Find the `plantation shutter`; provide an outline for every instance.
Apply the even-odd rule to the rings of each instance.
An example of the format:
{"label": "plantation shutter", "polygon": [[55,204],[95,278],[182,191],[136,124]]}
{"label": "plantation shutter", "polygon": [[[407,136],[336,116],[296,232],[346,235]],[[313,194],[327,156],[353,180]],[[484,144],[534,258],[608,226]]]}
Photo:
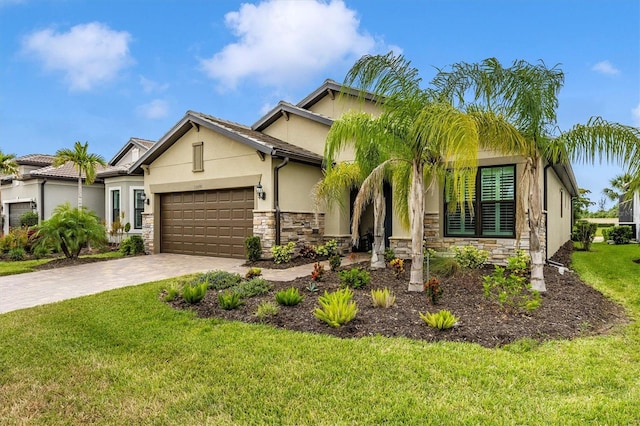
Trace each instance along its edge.
{"label": "plantation shutter", "polygon": [[459,205],[452,211],[449,204],[454,202],[453,191],[453,185],[450,178],[445,182],[445,188],[446,234],[453,236],[473,236],[476,232],[476,222],[474,213],[476,196],[474,188],[465,188],[465,194],[464,211]]}
{"label": "plantation shutter", "polygon": [[481,227],[483,236],[512,236],[515,232],[515,166],[505,166],[481,169],[481,182],[480,186],[481,208]]}

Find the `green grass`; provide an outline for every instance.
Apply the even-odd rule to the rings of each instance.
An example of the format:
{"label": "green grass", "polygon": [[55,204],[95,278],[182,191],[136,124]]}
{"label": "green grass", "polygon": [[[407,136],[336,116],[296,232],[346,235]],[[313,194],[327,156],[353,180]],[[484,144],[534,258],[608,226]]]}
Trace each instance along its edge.
{"label": "green grass", "polygon": [[[46,263],[52,260],[52,258],[42,258],[44,259],[17,261],[0,261],[0,276],[12,275],[26,273],[35,271],[35,267]],[[118,258],[123,256],[119,251],[112,251],[99,254],[82,256],[80,257],[111,258]]]}
{"label": "green grass", "polygon": [[[159,301],[158,292],[172,281],[168,280],[0,315],[0,424],[212,424],[458,424],[637,424],[640,414],[640,329],[636,323],[615,329],[610,335],[536,344],[526,340],[500,349],[486,349],[472,343],[429,343],[398,338],[373,337],[343,340],[327,336],[292,332],[265,326],[196,318],[192,312],[172,310]],[[640,266],[629,260],[640,255],[640,246],[618,247],[594,244],[594,252],[575,254],[575,268],[601,290],[624,304],[631,316],[640,312]]]}

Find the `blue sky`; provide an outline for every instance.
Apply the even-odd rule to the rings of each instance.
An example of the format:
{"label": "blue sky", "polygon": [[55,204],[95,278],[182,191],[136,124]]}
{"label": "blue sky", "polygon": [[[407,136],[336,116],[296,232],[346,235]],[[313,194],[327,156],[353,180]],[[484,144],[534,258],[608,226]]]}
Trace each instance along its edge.
{"label": "blue sky", "polygon": [[[563,131],[594,116],[640,127],[640,2],[633,0],[524,1],[462,0],[418,1],[348,0],[340,1],[288,0],[246,2],[215,0],[0,0],[0,149],[7,154],[52,153],[77,141],[89,141],[90,149],[109,160],[131,136],[157,140],[191,109],[250,126],[281,99],[296,103],[328,78],[341,82],[354,60],[366,53],[402,52],[428,83],[438,68],[462,61],[473,62],[496,56],[504,65],[518,59],[560,66],[565,73],[565,85],[561,93],[558,124]],[[602,189],[621,168],[607,164],[573,165],[579,185],[592,191],[592,201],[600,200]]]}

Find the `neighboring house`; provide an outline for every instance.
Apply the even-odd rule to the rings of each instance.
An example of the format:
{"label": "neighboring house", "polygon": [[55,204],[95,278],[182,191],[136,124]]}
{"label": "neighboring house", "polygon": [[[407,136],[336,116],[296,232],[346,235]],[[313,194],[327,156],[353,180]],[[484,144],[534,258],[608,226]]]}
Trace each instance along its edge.
{"label": "neighboring house", "polygon": [[638,241],[640,241],[640,191],[634,193],[633,197],[626,201],[624,196],[620,197],[619,204],[619,225],[626,225],[632,227],[634,238]]}
{"label": "neighboring house", "polygon": [[[143,216],[143,238],[149,251],[232,257],[244,257],[244,239],[250,235],[260,236],[265,256],[270,257],[269,249],[274,245],[295,241],[313,244],[336,238],[344,250],[350,249],[351,219],[348,208],[316,211],[312,194],[314,185],[322,178],[322,158],[326,136],[333,121],[352,108],[375,114],[379,109],[371,102],[359,102],[352,96],[337,96],[342,88],[338,83],[328,80],[296,105],[282,102],[250,127],[190,111],[129,169],[144,169],[144,189],[147,202]],[[470,244],[490,251],[493,261],[502,261],[514,252],[516,227],[515,211],[520,198],[518,182],[526,163],[521,157],[507,157],[488,152],[480,152],[473,216],[462,217],[460,212],[449,212],[444,191],[435,184],[425,196],[425,237],[428,246],[438,248]],[[546,252],[549,257],[570,239],[572,224],[572,197],[577,196],[577,185],[570,166],[547,164],[541,176],[542,197],[547,215],[544,231]],[[410,231],[402,227],[393,210],[391,191],[387,190],[387,240],[398,256],[409,257]],[[359,233],[366,234],[371,222],[372,211],[366,211]],[[353,152],[348,150],[340,155],[339,161],[353,161]],[[521,247],[528,248],[528,233],[523,231]],[[348,206],[353,198],[345,192],[343,203]]]}
{"label": "neighboring house", "polygon": [[[14,159],[20,168],[18,176],[3,176],[0,180],[0,190],[2,202],[3,232],[7,233],[11,228],[20,226],[19,218],[23,213],[33,211],[38,213],[40,220],[48,219],[57,205],[67,202],[77,206],[77,172],[70,163],[57,167],[52,166],[55,157],[51,155],[31,154]],[[104,185],[101,180],[97,180],[91,185],[86,185],[83,189],[83,204],[102,217],[104,212]]]}
{"label": "neighboring house", "polygon": [[120,239],[112,232],[114,223],[119,223],[123,226],[128,222],[130,226],[129,234],[142,234],[142,214],[145,200],[143,176],[140,168],[135,169],[131,167],[154,145],[153,141],[137,138],[131,138],[109,162],[107,167],[97,173],[97,178],[104,180],[104,221],[112,243]]}

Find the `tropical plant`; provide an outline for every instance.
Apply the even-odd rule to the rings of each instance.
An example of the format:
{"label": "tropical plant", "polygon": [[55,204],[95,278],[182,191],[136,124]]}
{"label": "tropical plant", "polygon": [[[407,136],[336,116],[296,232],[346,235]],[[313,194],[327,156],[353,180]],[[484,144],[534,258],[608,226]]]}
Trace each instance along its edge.
{"label": "tropical plant", "polygon": [[191,304],[195,304],[200,302],[205,296],[207,291],[207,287],[206,283],[196,284],[197,285],[189,284],[185,284],[182,289],[182,297],[187,303]]}
{"label": "tropical plant", "polygon": [[531,283],[534,290],[545,291],[543,246],[541,242],[541,233],[544,229],[541,181],[541,174],[546,162],[569,164],[569,159],[592,162],[602,157],[628,164],[631,175],[637,179],[629,185],[631,189],[640,187],[640,129],[606,121],[599,117],[590,119],[585,125],[576,125],[566,132],[559,132],[557,122],[558,94],[564,83],[564,74],[558,66],[549,68],[542,61],[534,65],[522,60],[516,61],[508,68],[503,67],[497,59],[490,58],[476,64],[464,63],[454,64],[449,71],[441,70],[432,82],[439,93],[460,108],[487,109],[503,117],[517,128],[520,136],[516,138],[490,138],[488,147],[503,153],[522,156],[525,160],[517,206],[516,233],[517,241],[527,225],[529,230],[529,247],[531,259]]}
{"label": "tropical plant", "polygon": [[179,296],[181,288],[179,284],[176,282],[172,282],[168,287],[164,289],[164,293],[163,297],[162,297],[165,302],[170,302],[174,300]]}
{"label": "tropical plant", "polygon": [[631,227],[626,225],[621,226],[616,226],[612,228],[609,232],[609,239],[613,240],[614,244],[625,244],[629,243],[630,239],[633,238],[633,231]]}
{"label": "tropical plant", "polygon": [[395,252],[392,248],[388,247],[390,248],[386,248],[384,252],[384,259],[386,263],[390,263],[392,260],[396,258],[396,256]]}
{"label": "tropical plant", "polygon": [[396,301],[396,297],[391,290],[385,287],[384,289],[375,289],[371,290],[371,296],[374,307],[388,308],[392,306]]}
{"label": "tropical plant", "polygon": [[271,284],[266,280],[259,277],[255,277],[247,281],[243,281],[233,287],[232,291],[240,295],[241,298],[248,298],[260,295],[266,294],[271,288]]}
{"label": "tropical plant", "polygon": [[0,149],[0,175],[18,175],[19,167],[15,160],[15,154],[4,154]]}
{"label": "tropical plant", "polygon": [[256,261],[261,259],[262,253],[261,241],[259,236],[247,236],[244,241],[244,245],[246,250],[246,254],[247,260],[252,261]]}
{"label": "tropical plant", "polygon": [[392,259],[389,263],[393,271],[396,278],[401,278],[403,275],[405,271],[404,264],[404,260],[403,260],[399,258]]}
{"label": "tropical plant", "polygon": [[274,263],[278,264],[290,262],[295,248],[295,243],[291,241],[285,245],[275,245],[271,248],[271,252],[273,256]]}
{"label": "tropical plant", "polygon": [[24,259],[26,255],[26,251],[24,248],[20,247],[14,247],[9,250],[8,256],[9,254],[9,259],[13,261],[19,261],[24,260]]}
{"label": "tropical plant", "polygon": [[81,250],[88,245],[101,246],[106,243],[106,232],[97,215],[93,212],[89,212],[86,207],[80,208],[74,208],[68,203],[56,207],[50,219],[43,221],[36,227],[35,242],[36,246],[42,245],[52,249],[57,252],[63,252],[66,258],[77,258]]}
{"label": "tropical plant", "polygon": [[341,265],[342,261],[342,259],[340,255],[336,253],[329,257],[329,261],[330,269],[333,271],[338,271]]}
{"label": "tropical plant", "polygon": [[314,268],[311,274],[311,279],[314,281],[321,281],[323,276],[325,272],[324,267],[321,263],[317,262],[314,264]]}
{"label": "tropical plant", "polygon": [[359,268],[355,267],[348,270],[345,270],[338,272],[340,283],[342,287],[349,287],[353,289],[358,289],[363,287],[370,283],[371,279],[370,273],[366,270]]}
{"label": "tropical plant", "polygon": [[609,200],[614,202],[618,202],[622,196],[627,193],[630,182],[633,180],[631,175],[627,173],[616,175],[616,176],[609,180],[610,187],[612,188],[606,187],[602,190],[603,195]]}
{"label": "tropical plant", "polygon": [[131,235],[124,240],[121,244],[119,249],[122,254],[127,255],[134,255],[146,253],[145,252],[144,242],[141,235]]}
{"label": "tropical plant", "polygon": [[319,297],[319,302],[322,307],[314,309],[314,316],[330,325],[332,327],[336,328],[349,322],[354,318],[358,311],[355,301],[350,300],[353,298],[353,291],[348,288],[343,288],[330,293],[325,291],[324,295]]}
{"label": "tropical plant", "polygon": [[216,290],[221,290],[229,288],[239,284],[242,280],[241,274],[236,273],[232,273],[220,270],[210,271],[199,274],[190,282],[195,283],[207,282],[208,288]]}
{"label": "tropical plant", "polygon": [[427,296],[427,300],[433,305],[437,304],[438,301],[441,297],[443,293],[443,290],[440,285],[440,279],[432,277],[427,281],[425,282],[424,287],[425,292]]}
{"label": "tropical plant", "polygon": [[37,225],[39,220],[39,216],[38,213],[34,212],[25,212],[25,213],[21,215],[19,219],[20,221],[20,226],[23,227],[29,227]]}
{"label": "tropical plant", "polygon": [[261,276],[262,272],[261,268],[253,267],[251,268],[249,268],[249,269],[245,275],[245,279],[252,279],[252,278]]}
{"label": "tropical plant", "polygon": [[331,239],[323,245],[320,245],[314,248],[316,254],[320,256],[326,257],[330,257],[338,253],[338,249],[337,240]]}
{"label": "tropical plant", "polygon": [[266,318],[274,316],[279,312],[279,307],[272,302],[266,301],[262,301],[258,306],[255,315],[260,321],[264,321]]}
{"label": "tropical plant", "polygon": [[594,240],[597,228],[597,224],[589,222],[585,220],[580,220],[575,223],[572,232],[572,240],[579,243],[583,251],[589,251],[591,244]]}
{"label": "tropical plant", "polygon": [[306,290],[312,293],[320,291],[319,290],[319,289],[316,283],[317,282],[312,281],[311,280],[306,288]]}
{"label": "tropical plant", "polygon": [[470,245],[465,246],[453,246],[450,250],[454,253],[454,257],[462,268],[469,269],[477,269],[482,267],[488,259],[489,255],[488,251],[479,249]]}
{"label": "tropical plant", "polygon": [[448,310],[441,310],[433,314],[428,312],[424,314],[419,312],[419,316],[425,321],[425,323],[431,327],[441,330],[450,329],[458,323],[459,319],[455,316]]}
{"label": "tropical plant", "polygon": [[275,298],[276,302],[282,305],[287,306],[294,306],[300,303],[304,298],[300,293],[298,289],[294,287],[291,287],[285,290],[282,290],[276,293]]}
{"label": "tropical plant", "polygon": [[223,293],[219,293],[217,297],[219,302],[220,307],[225,310],[231,310],[235,309],[244,304],[240,294],[234,292],[226,289]]}
{"label": "tropical plant", "polygon": [[88,152],[88,142],[82,143],[76,141],[72,150],[67,148],[58,150],[55,155],[55,159],[52,165],[56,167],[60,166],[66,163],[71,163],[78,173],[78,208],[82,210],[82,179],[84,178],[87,184],[92,184],[95,179],[97,171],[97,166],[101,166],[105,167],[106,163],[102,156]]}
{"label": "tropical plant", "polygon": [[526,281],[526,277],[518,271],[510,270],[509,267],[505,268],[495,264],[495,269],[492,275],[483,276],[483,282],[484,296],[489,299],[495,301],[505,312],[513,312],[522,309],[528,311],[532,311],[536,309],[540,306],[541,302],[540,292],[531,289],[531,285]]}
{"label": "tropical plant", "polygon": [[424,192],[430,187],[444,181],[445,176],[449,175],[452,205],[463,205],[465,198],[465,185],[475,181],[478,147],[490,139],[508,140],[521,139],[517,131],[498,116],[477,110],[463,111],[456,109],[432,88],[423,89],[416,69],[403,56],[386,55],[364,56],[348,71],[344,87],[355,87],[360,98],[373,97],[381,109],[381,114],[376,118],[348,113],[335,122],[353,123],[353,132],[343,132],[352,139],[361,130],[366,140],[373,141],[372,152],[379,151],[379,164],[372,169],[362,183],[354,204],[352,237],[356,238],[358,226],[362,210],[370,200],[377,204],[384,179],[391,175],[394,197],[394,206],[402,223],[410,228],[411,240],[411,267],[409,291],[422,291],[423,282]]}

